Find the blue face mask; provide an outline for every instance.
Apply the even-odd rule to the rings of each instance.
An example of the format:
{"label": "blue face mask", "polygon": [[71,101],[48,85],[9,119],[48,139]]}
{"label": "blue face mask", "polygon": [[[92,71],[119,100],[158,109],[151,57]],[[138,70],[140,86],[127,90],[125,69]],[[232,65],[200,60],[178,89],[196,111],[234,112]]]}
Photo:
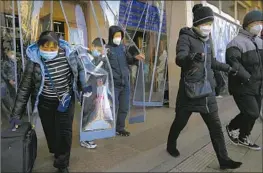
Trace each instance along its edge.
{"label": "blue face mask", "polygon": [[101,54],[98,50],[94,49],[92,52],[92,55],[95,57],[99,57]]}
{"label": "blue face mask", "polygon": [[46,51],[40,50],[40,56],[47,60],[51,60],[55,58],[58,54],[58,51]]}

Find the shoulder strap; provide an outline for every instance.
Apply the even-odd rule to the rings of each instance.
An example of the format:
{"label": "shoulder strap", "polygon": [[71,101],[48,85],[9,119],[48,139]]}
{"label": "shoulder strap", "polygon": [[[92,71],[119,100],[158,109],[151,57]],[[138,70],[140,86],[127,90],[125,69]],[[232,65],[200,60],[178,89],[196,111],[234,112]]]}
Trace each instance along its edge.
{"label": "shoulder strap", "polygon": [[204,64],[205,76],[205,80],[207,80],[207,65],[206,67],[207,61],[207,44],[205,41],[204,46],[205,59]]}

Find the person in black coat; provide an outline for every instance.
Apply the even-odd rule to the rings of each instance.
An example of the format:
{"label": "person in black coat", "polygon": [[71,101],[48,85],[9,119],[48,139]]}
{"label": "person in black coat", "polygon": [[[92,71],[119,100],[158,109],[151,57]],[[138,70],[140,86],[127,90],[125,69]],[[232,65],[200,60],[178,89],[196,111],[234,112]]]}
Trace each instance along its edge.
{"label": "person in black coat", "polygon": [[231,65],[239,66],[238,72],[234,75],[229,76],[229,92],[233,97],[240,111],[240,113],[226,126],[228,134],[231,140],[234,144],[239,145],[255,150],[261,150],[261,147],[256,144],[248,138],[251,132],[256,121],[260,114],[262,97],[263,91],[263,67],[262,63],[263,59],[263,42],[260,37],[262,29],[263,23],[263,15],[262,11],[255,10],[248,13],[244,18],[243,23],[243,28],[239,29],[239,34],[227,45],[226,56],[226,62]]}
{"label": "person in black coat", "polygon": [[[167,145],[167,150],[169,154],[175,157],[181,155],[177,149],[177,139],[180,133],[186,125],[192,113],[196,112],[200,113],[209,130],[212,143],[218,159],[221,169],[234,169],[239,167],[242,163],[231,160],[228,156],[226,148],[220,120],[218,114],[218,109],[214,91],[216,83],[214,79],[214,75],[212,69],[227,72],[236,72],[236,70],[228,65],[218,62],[212,55],[211,41],[209,36],[210,34],[214,17],[213,11],[208,7],[203,7],[202,4],[198,4],[193,7],[194,19],[192,28],[182,28],[179,34],[176,50],[176,63],[181,69],[181,76],[176,103],[176,117],[170,129]],[[186,90],[186,80],[197,83],[203,81],[206,75],[207,77],[207,81],[210,85],[211,93],[199,98],[190,97]]]}
{"label": "person in black coat", "polygon": [[109,36],[108,43],[106,47],[108,50],[107,54],[112,71],[113,76],[114,90],[115,99],[116,119],[117,119],[116,126],[116,134],[122,136],[130,136],[130,132],[125,129],[125,121],[129,111],[130,87],[130,81],[129,77],[130,73],[129,66],[130,65],[136,64],[138,60],[144,60],[145,56],[137,51],[133,45],[127,46],[122,43],[124,38],[124,31],[118,26],[111,26],[109,29]]}

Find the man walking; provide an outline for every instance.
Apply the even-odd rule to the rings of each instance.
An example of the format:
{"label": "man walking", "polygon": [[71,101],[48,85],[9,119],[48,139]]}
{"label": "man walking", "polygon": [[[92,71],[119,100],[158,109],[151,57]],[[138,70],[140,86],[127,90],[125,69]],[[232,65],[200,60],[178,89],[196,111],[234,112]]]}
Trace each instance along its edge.
{"label": "man walking", "polygon": [[263,45],[260,36],[262,30],[263,22],[263,15],[261,11],[251,11],[244,17],[243,24],[243,28],[241,28],[238,35],[228,44],[226,52],[226,63],[232,66],[237,66],[239,67],[237,72],[234,76],[229,74],[229,92],[233,97],[240,111],[240,112],[226,127],[228,135],[233,143],[236,145],[244,146],[254,150],[260,150],[261,148],[257,145],[250,141],[248,137],[252,130],[256,120],[259,117],[261,108],[261,103],[263,91]]}

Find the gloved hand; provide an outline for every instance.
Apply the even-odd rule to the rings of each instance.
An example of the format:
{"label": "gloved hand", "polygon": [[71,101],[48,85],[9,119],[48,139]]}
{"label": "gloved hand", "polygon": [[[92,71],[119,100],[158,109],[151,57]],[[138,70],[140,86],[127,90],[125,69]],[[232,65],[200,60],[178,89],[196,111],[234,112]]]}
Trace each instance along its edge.
{"label": "gloved hand", "polygon": [[230,66],[228,72],[228,73],[232,73],[232,74],[236,73],[236,70]]}
{"label": "gloved hand", "polygon": [[205,53],[195,53],[194,58],[196,61],[200,62],[204,62],[205,60]]}
{"label": "gloved hand", "polygon": [[22,123],[23,122],[19,119],[14,117],[12,119],[11,117],[9,121],[10,125],[10,128],[13,130],[17,129]]}
{"label": "gloved hand", "polygon": [[239,68],[240,67],[236,65],[232,65],[234,66],[230,67],[228,72],[234,76],[237,75]]}

